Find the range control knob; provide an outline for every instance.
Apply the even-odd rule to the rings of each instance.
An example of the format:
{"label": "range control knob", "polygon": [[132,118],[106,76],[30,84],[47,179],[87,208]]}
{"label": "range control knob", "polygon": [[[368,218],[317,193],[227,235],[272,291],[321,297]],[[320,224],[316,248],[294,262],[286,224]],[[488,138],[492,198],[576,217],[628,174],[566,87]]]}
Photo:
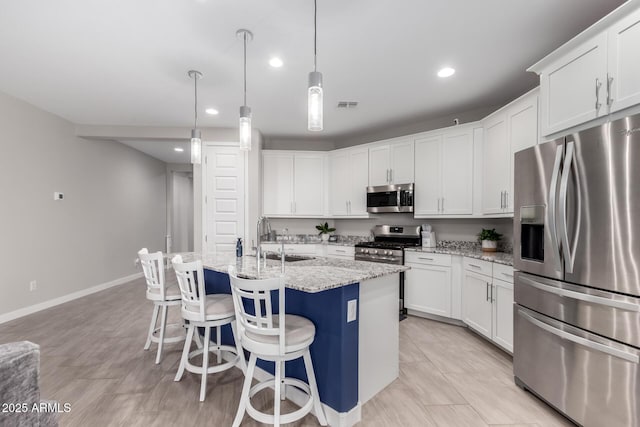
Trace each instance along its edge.
{"label": "range control knob", "polygon": [[368,254],[369,252],[369,250],[368,249],[364,249],[364,253]]}
{"label": "range control knob", "polygon": [[390,251],[385,251],[385,255],[392,255],[392,251],[388,250]]}
{"label": "range control knob", "polygon": [[373,250],[372,252],[373,254],[377,254],[378,252],[378,250]]}

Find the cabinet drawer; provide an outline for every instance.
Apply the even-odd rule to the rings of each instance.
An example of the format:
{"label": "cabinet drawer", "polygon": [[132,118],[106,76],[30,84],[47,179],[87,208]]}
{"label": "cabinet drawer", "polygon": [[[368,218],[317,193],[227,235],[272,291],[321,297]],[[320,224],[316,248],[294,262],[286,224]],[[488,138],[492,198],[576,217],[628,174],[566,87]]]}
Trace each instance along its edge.
{"label": "cabinet drawer", "polygon": [[451,255],[445,254],[440,254],[424,252],[420,252],[407,251],[405,254],[405,264],[411,263],[418,264],[430,265],[449,266],[452,264]]}
{"label": "cabinet drawer", "polygon": [[464,269],[488,276],[492,276],[493,267],[493,263],[491,262],[481,260],[472,258],[464,257],[463,266],[464,264]]}
{"label": "cabinet drawer", "polygon": [[327,256],[332,257],[330,256],[348,257],[353,258],[355,254],[355,247],[351,246],[327,245]]}
{"label": "cabinet drawer", "polygon": [[306,255],[316,255],[316,244],[285,244],[285,251],[287,254]]}
{"label": "cabinet drawer", "polygon": [[493,268],[493,278],[508,282],[513,284],[514,278],[514,271],[512,266],[494,263]]}

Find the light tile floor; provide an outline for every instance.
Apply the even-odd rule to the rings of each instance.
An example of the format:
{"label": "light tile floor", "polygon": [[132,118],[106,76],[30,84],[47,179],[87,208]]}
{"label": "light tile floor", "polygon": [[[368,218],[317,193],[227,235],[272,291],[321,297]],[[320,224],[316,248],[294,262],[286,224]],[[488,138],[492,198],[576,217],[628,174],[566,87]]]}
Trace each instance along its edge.
{"label": "light tile floor", "polygon": [[[41,396],[45,398],[71,403],[71,413],[61,415],[60,426],[230,426],[236,410],[243,379],[240,370],[210,375],[205,403],[198,403],[199,377],[188,372],[180,382],[173,381],[181,351],[181,344],[168,344],[161,365],[154,365],[155,345],[148,351],[142,351],[153,306],[145,299],[143,280],[132,282],[0,325],[0,342],[29,340],[41,345]],[[572,425],[546,405],[513,384],[511,357],[464,328],[410,316],[400,324],[401,340],[400,377],[362,407],[362,426],[433,426],[450,427],[498,425],[503,426],[568,426]],[[268,391],[256,395],[256,406],[265,410],[271,406]],[[310,415],[294,425],[303,426],[317,425],[316,419]],[[169,317],[171,323],[180,317],[176,309]],[[259,425],[245,416],[243,425]],[[285,410],[293,408],[293,404],[286,402]]]}

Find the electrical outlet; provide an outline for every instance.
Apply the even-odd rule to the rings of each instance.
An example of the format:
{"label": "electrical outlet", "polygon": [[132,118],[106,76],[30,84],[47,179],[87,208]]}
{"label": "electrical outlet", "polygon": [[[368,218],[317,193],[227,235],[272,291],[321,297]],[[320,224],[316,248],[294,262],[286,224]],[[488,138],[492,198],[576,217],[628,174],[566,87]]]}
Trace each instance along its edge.
{"label": "electrical outlet", "polygon": [[358,300],[354,299],[348,301],[347,314],[347,322],[351,322],[356,320],[357,318],[357,301]]}
{"label": "electrical outlet", "polygon": [[37,289],[37,284],[36,280],[33,280],[29,282],[29,290],[32,291],[36,291]]}

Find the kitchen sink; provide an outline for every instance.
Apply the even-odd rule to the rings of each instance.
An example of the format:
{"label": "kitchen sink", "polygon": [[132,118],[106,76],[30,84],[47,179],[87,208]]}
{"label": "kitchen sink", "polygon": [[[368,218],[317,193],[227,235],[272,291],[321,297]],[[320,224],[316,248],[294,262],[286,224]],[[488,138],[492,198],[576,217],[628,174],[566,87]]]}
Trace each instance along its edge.
{"label": "kitchen sink", "polygon": [[[315,257],[299,255],[285,254],[285,262],[294,262],[315,259]],[[275,253],[268,253],[266,256],[267,259],[276,260],[281,260],[281,254]]]}

